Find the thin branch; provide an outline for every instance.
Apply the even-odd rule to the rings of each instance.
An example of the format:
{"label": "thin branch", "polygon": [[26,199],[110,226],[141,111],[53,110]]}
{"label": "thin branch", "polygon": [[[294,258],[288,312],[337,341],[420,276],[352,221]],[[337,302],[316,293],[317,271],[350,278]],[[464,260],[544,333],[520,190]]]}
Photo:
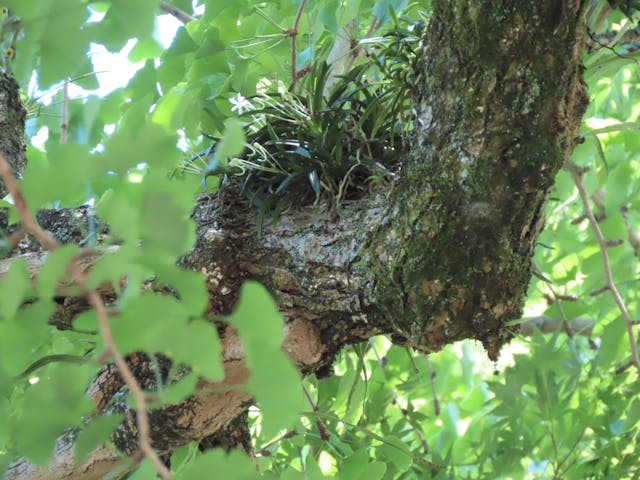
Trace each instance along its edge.
{"label": "thin branch", "polygon": [[436,372],[433,371],[431,365],[429,355],[425,353],[425,357],[432,393],[434,408],[434,412],[435,416],[439,416],[441,412],[440,402],[437,396],[437,393],[435,385],[435,380]]}
{"label": "thin branch", "polygon": [[266,443],[259,449],[257,451],[258,454],[264,456],[271,456],[272,452],[268,449],[272,446],[279,443],[283,440],[292,438],[298,435],[298,432],[295,430],[289,430],[278,437]]}
{"label": "thin branch", "polygon": [[596,136],[602,134],[613,133],[622,131],[627,130],[640,130],[640,122],[622,122],[595,129],[590,130],[583,133],[583,136]]}
{"label": "thin branch", "polygon": [[556,304],[561,317],[563,329],[569,338],[573,338],[575,334],[567,317],[559,297],[555,289],[551,283],[547,283],[547,286],[556,300]]}
{"label": "thin branch", "polygon": [[[428,442],[418,427],[410,417],[407,410],[400,405],[395,391],[392,387],[390,390],[392,397],[391,403],[399,408],[401,413],[411,428],[423,447],[423,451],[425,455],[429,453],[430,449]],[[369,344],[375,356],[382,373],[385,382],[388,382],[385,367],[385,360],[380,355],[376,348],[374,339],[370,337]],[[420,373],[413,358],[410,354],[410,352],[407,348],[406,352],[407,352],[416,374]]]}
{"label": "thin branch", "polygon": [[62,112],[61,116],[60,133],[60,144],[66,144],[67,140],[68,126],[68,120],[69,114],[68,110],[69,106],[69,82],[65,79],[63,86]]}
{"label": "thin branch", "polygon": [[552,296],[545,294],[543,295],[545,299],[550,305],[560,301],[577,302],[580,298],[575,294],[558,294],[556,293]]}
{"label": "thin branch", "polygon": [[625,304],[614,282],[612,271],[608,254],[608,248],[607,243],[591,208],[588,195],[583,180],[584,169],[580,169],[574,162],[569,159],[565,162],[564,167],[571,175],[575,183],[582,201],[585,213],[593,230],[600,247],[602,257],[607,289],[611,294],[625,322],[629,339],[632,359],[633,364],[640,374],[640,361],[634,331],[633,321]]}
{"label": "thin branch", "polygon": [[[359,56],[361,47],[354,39],[354,46],[351,48],[349,61],[345,70],[345,73],[351,71],[356,60]],[[378,26],[379,21],[378,17],[374,15],[373,20],[363,38],[364,39],[368,38]]]}
{"label": "thin branch", "polygon": [[302,384],[302,388],[309,403],[313,411],[316,416],[316,425],[319,431],[321,440],[324,442],[329,442],[330,436],[327,428],[325,424],[322,420],[318,415],[319,409],[318,405],[314,402],[308,390],[304,384]]}
{"label": "thin branch", "polygon": [[609,290],[609,286],[608,285],[604,285],[604,286],[590,292],[589,291],[589,295],[593,297],[598,296],[604,293]]}
{"label": "thin branch", "polygon": [[629,368],[633,366],[634,364],[633,360],[629,360],[631,361],[626,362],[615,370],[615,374],[617,375],[621,374]]}
{"label": "thin branch", "polygon": [[[104,340],[106,350],[111,356],[122,378],[129,388],[136,402],[137,414],[137,425],[141,450],[154,466],[163,480],[169,480],[173,478],[170,472],[151,447],[149,431],[149,422],[146,402],[143,391],[137,382],[126,362],[115,346],[110,328],[108,314],[101,297],[95,290],[88,290],[86,287],[88,276],[79,266],[75,257],[67,267],[74,281],[84,293],[89,303],[96,313],[99,322],[100,332]],[[62,246],[54,237],[39,226],[29,212],[24,198],[18,187],[10,165],[0,152],[0,172],[7,189],[13,198],[15,207],[25,230],[35,236],[46,249],[52,251]]]}
{"label": "thin branch", "polygon": [[160,9],[173,16],[184,24],[191,22],[196,20],[196,17],[193,16],[173,5],[165,1],[160,1]]}
{"label": "thin branch", "polygon": [[593,329],[595,325],[595,320],[591,318],[578,317],[568,320],[566,317],[556,318],[544,315],[539,316],[523,318],[521,323],[519,323],[519,333],[524,336],[532,336],[537,329],[543,334],[556,333],[560,327],[571,338],[576,335],[591,337]]}
{"label": "thin branch", "polygon": [[301,18],[302,13],[306,3],[306,0],[302,0],[298,8],[294,22],[294,25],[288,33],[292,40],[292,54],[291,65],[292,79],[291,92],[295,92],[298,75],[296,60],[297,52],[296,41],[298,33],[298,29]]}

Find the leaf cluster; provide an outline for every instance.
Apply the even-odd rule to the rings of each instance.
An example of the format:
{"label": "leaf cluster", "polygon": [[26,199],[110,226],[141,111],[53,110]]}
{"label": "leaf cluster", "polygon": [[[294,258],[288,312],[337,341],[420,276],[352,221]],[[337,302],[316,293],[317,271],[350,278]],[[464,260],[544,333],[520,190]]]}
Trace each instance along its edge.
{"label": "leaf cluster", "polygon": [[234,185],[259,211],[278,211],[295,204],[303,204],[325,200],[335,205],[345,200],[357,198],[369,190],[367,185],[392,177],[406,149],[405,136],[414,128],[409,113],[409,99],[417,46],[422,28],[422,22],[410,25],[397,23],[390,32],[368,44],[369,54],[346,73],[338,76],[324,60],[315,63],[297,93],[267,91],[248,100],[253,106],[240,116],[247,121],[246,145],[241,157],[229,159],[221,165],[213,147],[201,152],[187,162],[189,166],[197,159],[208,158],[207,166],[197,170],[204,175],[223,175],[222,185]]}

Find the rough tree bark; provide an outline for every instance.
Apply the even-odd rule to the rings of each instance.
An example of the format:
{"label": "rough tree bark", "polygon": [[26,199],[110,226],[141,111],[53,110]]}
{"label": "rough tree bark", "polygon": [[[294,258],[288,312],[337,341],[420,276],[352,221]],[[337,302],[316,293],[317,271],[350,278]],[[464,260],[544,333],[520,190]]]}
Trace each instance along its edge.
{"label": "rough tree bark", "polygon": [[[198,226],[197,244],[180,263],[205,275],[210,295],[209,315],[229,314],[236,302],[239,286],[246,279],[257,279],[273,293],[287,322],[283,348],[304,373],[327,374],[336,352],[343,346],[382,333],[391,334],[394,341],[427,352],[464,338],[479,339],[493,358],[511,335],[504,323],[519,318],[531,271],[531,256],[542,225],[545,200],[555,176],[576,143],[582,114],[588,102],[582,80],[581,61],[585,0],[502,1],[498,0],[437,0],[421,51],[416,83],[408,86],[413,104],[416,127],[410,140],[412,149],[390,191],[344,205],[336,218],[314,207],[287,212],[277,225],[265,227],[261,239],[256,236],[255,214],[230,192],[213,198],[203,197],[192,215]],[[244,411],[251,399],[239,390],[203,394],[151,413],[154,446],[161,454],[216,433]],[[23,462],[10,469],[8,478],[96,478],[120,464],[123,474],[129,467],[107,448],[99,449],[81,465],[74,465],[70,442],[61,440],[54,464],[38,470]],[[223,329],[225,386],[242,384],[247,377],[240,341],[233,331]],[[107,368],[88,390],[100,409],[120,386],[118,376]],[[119,429],[117,447],[128,454],[136,449],[135,423],[127,422]],[[71,232],[82,219],[69,215],[49,228]],[[14,92],[2,90],[0,96],[13,98]]]}

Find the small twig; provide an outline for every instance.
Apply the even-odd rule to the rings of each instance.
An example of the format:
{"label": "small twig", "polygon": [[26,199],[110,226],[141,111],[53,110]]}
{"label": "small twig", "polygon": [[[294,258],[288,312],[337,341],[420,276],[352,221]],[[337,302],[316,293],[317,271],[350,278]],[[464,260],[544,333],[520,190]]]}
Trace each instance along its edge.
{"label": "small twig", "polygon": [[[359,56],[359,51],[361,47],[358,44],[354,38],[354,43],[355,45],[351,47],[350,54],[350,58],[348,63],[345,69],[345,73],[351,71],[356,60]],[[371,24],[368,29],[363,38],[365,39],[369,37],[378,26],[379,18],[375,15]]]}
{"label": "small twig", "polygon": [[564,165],[564,168],[569,171],[575,183],[581,198],[585,212],[600,247],[602,257],[607,289],[611,294],[618,308],[622,315],[626,325],[630,344],[631,355],[633,364],[640,374],[640,360],[635,337],[633,321],[625,304],[615,284],[608,254],[608,250],[606,240],[595,217],[591,208],[587,191],[583,181],[583,173],[573,161],[567,160]]}
{"label": "small twig", "polygon": [[[563,329],[569,338],[573,338],[575,334],[573,329],[565,313],[563,308],[562,303],[563,298],[557,293],[551,281],[543,275],[538,266],[534,263],[534,271],[540,272],[539,276],[547,286],[551,292],[553,301],[550,303],[556,304],[561,317],[562,325]],[[524,324],[521,327],[521,331],[523,330]],[[545,296],[547,299],[548,297],[546,294]],[[572,302],[574,300],[570,297]]]}
{"label": "small twig", "polygon": [[604,285],[604,286],[598,289],[589,292],[589,295],[593,297],[598,296],[608,291],[609,290],[609,286],[608,285]]}
{"label": "small twig", "polygon": [[589,130],[582,135],[586,136],[596,136],[601,134],[605,134],[623,131],[626,130],[640,130],[640,122],[622,122],[595,129]]}
{"label": "small twig", "polygon": [[68,111],[69,103],[69,84],[68,80],[65,80],[63,86],[62,112],[61,116],[60,131],[60,144],[67,144],[68,124],[68,119],[69,115]]}
{"label": "small twig", "polygon": [[405,352],[411,364],[413,372],[416,375],[420,373],[418,368],[412,355],[410,347],[404,347]]}
{"label": "small twig", "polygon": [[196,20],[196,17],[193,16],[173,5],[165,1],[160,1],[160,9],[173,16],[183,23],[185,24]]}
{"label": "small twig", "polygon": [[[392,396],[391,404],[399,407],[401,413],[422,445],[424,454],[428,454],[430,449],[427,441],[423,434],[410,417],[406,409],[399,405],[398,398],[394,389],[389,389]],[[375,345],[375,341],[372,337],[369,341],[369,345],[374,353],[378,364],[382,372],[383,378],[388,381],[385,369],[386,362],[384,358],[380,356]],[[411,357],[410,352],[407,347],[406,351],[413,365],[414,370],[416,374],[420,374],[413,358]]]}
{"label": "small twig", "polygon": [[532,336],[538,330],[543,334],[553,333],[557,332],[560,327],[565,333],[572,332],[568,335],[572,337],[576,335],[591,337],[595,323],[592,318],[576,317],[570,320],[561,318],[556,318],[544,315],[533,317],[526,317],[518,324],[519,328],[519,333],[524,336]]}
{"label": "small twig", "polygon": [[428,374],[432,391],[432,394],[434,406],[434,412],[435,416],[439,416],[441,412],[440,404],[438,399],[436,390],[435,385],[435,379],[436,373],[432,370],[430,362],[429,355],[425,353],[425,358],[428,371]]}
{"label": "small twig", "polygon": [[312,69],[312,68],[311,64],[309,64],[297,71],[297,78],[300,78],[310,73]]}
{"label": "small twig", "polygon": [[[586,215],[582,215],[571,221],[572,226],[573,225],[577,225],[588,218]],[[600,222],[606,219],[606,215],[603,211],[602,213],[595,214],[594,217],[596,221]]]}
{"label": "small twig", "polygon": [[[356,424],[351,424],[339,418],[334,414],[318,414],[325,418],[343,423],[348,426],[362,433],[368,437],[391,447],[411,457],[416,464],[436,469],[443,469],[448,468],[443,465],[437,464],[425,459],[422,455],[413,453],[413,452],[394,443],[390,443],[385,437],[374,432],[366,428],[364,428]],[[452,466],[471,466],[471,464],[456,464]]]}
{"label": "small twig", "polygon": [[628,360],[630,361],[626,362],[622,365],[617,368],[616,367],[615,374],[617,375],[621,374],[629,368],[634,365],[634,364],[633,360]]}
{"label": "small twig", "polygon": [[321,440],[324,442],[329,442],[330,436],[327,427],[318,415],[319,409],[317,405],[313,400],[308,390],[304,384],[302,385],[303,390],[307,399],[310,404],[315,415],[316,425],[319,431]]}
{"label": "small twig", "polygon": [[[587,429],[586,425],[581,431],[581,432],[578,436],[569,450],[565,455],[563,459],[559,462],[557,466],[559,473],[563,473],[559,471],[562,467],[562,466],[571,456],[578,446],[584,435]],[[576,455],[571,463],[570,462],[564,470],[566,473],[576,462],[581,457],[578,455]],[[560,476],[557,478],[561,478]]]}
{"label": "small twig", "polygon": [[624,244],[624,239],[620,238],[616,239],[608,240],[606,242],[607,247],[612,247],[619,246]]}
{"label": "small twig", "polygon": [[67,363],[86,364],[88,360],[86,356],[63,354],[52,354],[40,358],[27,367],[22,373],[14,377],[14,380],[27,378],[39,369],[51,363]]}
{"label": "small twig", "polygon": [[552,305],[559,301],[577,302],[580,298],[575,294],[556,294],[553,296],[545,294],[543,296],[549,305]]}
{"label": "small twig", "polygon": [[556,300],[557,307],[561,317],[563,329],[569,338],[573,338],[575,334],[567,317],[559,297],[552,284],[547,282],[547,286]]}
{"label": "small twig", "polygon": [[[341,181],[340,180],[339,186],[338,193],[336,197],[336,209],[340,206],[344,197],[344,191],[345,185],[349,182],[349,178],[351,174],[355,169],[361,165],[358,159],[358,163],[354,164],[347,172]],[[357,155],[359,158],[359,151]]]}
{"label": "small twig", "polygon": [[298,77],[297,64],[296,55],[297,57],[297,52],[296,41],[298,33],[298,29],[301,18],[302,13],[306,3],[306,0],[302,0],[298,8],[294,22],[293,27],[286,33],[291,37],[292,45],[292,51],[291,68],[292,76],[291,93],[295,92],[296,85]]}
{"label": "small twig", "polygon": [[[78,265],[76,261],[72,261],[67,267],[74,281],[84,293],[89,303],[96,313],[99,324],[100,332],[105,344],[106,351],[112,358],[122,378],[128,387],[136,402],[137,416],[137,424],[140,447],[144,454],[154,466],[163,480],[169,480],[173,478],[170,472],[158,456],[151,446],[149,423],[146,400],[143,391],[137,382],[128,365],[117,349],[113,340],[109,323],[109,317],[101,296],[94,290],[90,290],[86,288],[88,276]],[[16,210],[22,222],[23,229],[34,236],[48,250],[52,251],[62,246],[53,236],[41,228],[35,221],[29,212],[24,198],[18,187],[9,164],[0,152],[0,171],[6,187],[13,198]]]}
{"label": "small twig", "polygon": [[257,453],[263,456],[271,456],[271,451],[267,449],[273,445],[282,441],[283,440],[292,438],[298,435],[298,432],[295,430],[291,430],[286,432],[278,437],[264,444],[261,448],[257,450]]}

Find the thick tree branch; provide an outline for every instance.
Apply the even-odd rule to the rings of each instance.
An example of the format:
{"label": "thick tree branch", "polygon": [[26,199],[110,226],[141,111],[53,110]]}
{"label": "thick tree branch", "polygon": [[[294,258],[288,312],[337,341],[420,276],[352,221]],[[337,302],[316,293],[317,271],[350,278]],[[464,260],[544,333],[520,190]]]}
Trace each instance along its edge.
{"label": "thick tree branch", "polygon": [[[336,352],[344,345],[382,333],[391,333],[395,341],[427,352],[464,338],[480,339],[493,357],[513,333],[504,323],[519,318],[531,271],[531,255],[542,224],[546,195],[557,172],[573,148],[586,102],[580,67],[584,29],[583,17],[585,2],[578,0],[542,0],[537,2],[469,1],[436,1],[422,52],[418,83],[410,86],[415,113],[411,156],[404,161],[398,182],[392,190],[346,204],[338,212],[329,213],[317,206],[287,211],[276,225],[267,225],[258,237],[255,212],[229,190],[212,199],[203,197],[192,215],[198,226],[196,246],[179,263],[203,274],[211,297],[207,312],[212,318],[233,311],[243,280],[257,279],[271,291],[287,321],[283,348],[304,373],[326,374]],[[179,405],[159,409],[150,413],[151,444],[162,453],[216,432],[245,410],[249,396],[237,388],[246,378],[240,344],[232,330],[222,328],[226,379],[220,384],[201,383],[198,394]],[[13,468],[10,478],[60,478],[70,470],[56,459],[45,474],[23,474],[25,465]],[[103,405],[113,392],[107,378],[98,377],[89,391]],[[91,478],[84,466],[76,465],[67,478]],[[124,423],[118,437],[136,438]],[[127,441],[118,446],[127,453]],[[115,453],[104,464],[115,461]]]}

